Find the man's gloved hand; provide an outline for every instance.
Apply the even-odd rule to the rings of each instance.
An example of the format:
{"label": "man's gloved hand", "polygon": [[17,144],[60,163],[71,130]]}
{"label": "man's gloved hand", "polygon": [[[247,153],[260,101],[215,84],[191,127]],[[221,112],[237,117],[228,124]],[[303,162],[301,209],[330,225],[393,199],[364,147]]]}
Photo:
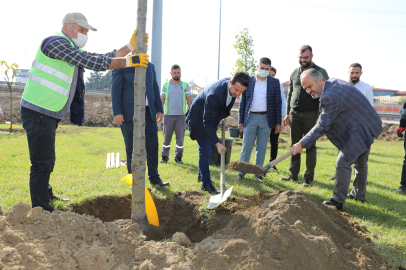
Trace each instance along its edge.
{"label": "man's gloved hand", "polygon": [[401,133],[406,129],[403,127],[399,127],[396,131],[398,137],[399,137],[403,138],[403,134]]}
{"label": "man's gloved hand", "polygon": [[147,68],[148,66],[148,62],[149,56],[146,54],[140,53],[142,54],[134,54],[131,56],[126,58],[126,67],[134,67],[139,66]]}
{"label": "man's gloved hand", "polygon": [[[127,47],[131,50],[129,51],[134,51],[136,46],[136,40],[137,30],[134,30],[134,32],[131,38],[129,44],[128,42]],[[148,33],[146,33],[146,47],[148,47],[148,40],[149,38]]]}

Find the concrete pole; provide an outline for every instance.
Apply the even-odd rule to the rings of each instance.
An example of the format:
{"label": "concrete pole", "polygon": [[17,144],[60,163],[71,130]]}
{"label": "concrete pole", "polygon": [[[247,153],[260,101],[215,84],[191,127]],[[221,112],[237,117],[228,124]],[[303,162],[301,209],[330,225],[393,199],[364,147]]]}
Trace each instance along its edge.
{"label": "concrete pole", "polygon": [[152,30],[151,61],[155,66],[156,73],[158,85],[161,90],[161,73],[162,51],[162,28],[163,6],[163,0],[153,0],[153,17]]}
{"label": "concrete pole", "polygon": [[221,12],[222,4],[222,0],[220,0],[220,10],[219,27],[219,39],[218,56],[218,67],[217,80],[219,80],[220,64],[220,52],[221,46],[220,48],[221,40]]}

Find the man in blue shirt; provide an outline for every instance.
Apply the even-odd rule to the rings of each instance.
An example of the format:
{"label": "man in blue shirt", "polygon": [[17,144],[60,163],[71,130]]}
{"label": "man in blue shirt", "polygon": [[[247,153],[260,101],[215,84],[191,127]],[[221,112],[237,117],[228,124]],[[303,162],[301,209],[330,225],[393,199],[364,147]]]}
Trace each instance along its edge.
{"label": "man in blue shirt", "polygon": [[[269,76],[271,68],[271,59],[264,57],[259,60],[257,67],[258,69],[256,76],[251,76],[249,85],[246,91],[242,94],[239,109],[239,116],[238,121],[240,130],[244,131],[243,143],[240,157],[240,161],[249,162],[254,145],[256,146],[255,165],[262,167],[264,162],[268,139],[273,128],[275,129],[275,133],[279,133],[281,128],[281,102],[280,85],[279,80]],[[245,172],[239,172],[236,180],[241,180],[245,177]],[[263,174],[254,175],[258,181],[263,181]]]}

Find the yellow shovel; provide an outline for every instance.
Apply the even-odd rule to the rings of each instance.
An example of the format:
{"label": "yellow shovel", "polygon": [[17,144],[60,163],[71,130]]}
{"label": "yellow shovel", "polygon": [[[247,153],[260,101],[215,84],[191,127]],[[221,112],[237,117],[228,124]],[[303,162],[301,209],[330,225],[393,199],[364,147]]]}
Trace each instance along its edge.
{"label": "yellow shovel", "polygon": [[[153,200],[147,188],[145,186],[145,205],[147,217],[150,224],[155,226],[159,226],[159,220],[156,208]],[[129,174],[120,180],[124,182],[132,188],[132,174]]]}

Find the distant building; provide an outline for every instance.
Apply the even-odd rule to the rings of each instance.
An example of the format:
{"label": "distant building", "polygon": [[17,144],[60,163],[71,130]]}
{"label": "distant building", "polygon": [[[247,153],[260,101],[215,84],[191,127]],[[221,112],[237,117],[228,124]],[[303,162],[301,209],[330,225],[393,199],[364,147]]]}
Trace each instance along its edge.
{"label": "distant building", "polygon": [[16,70],[15,71],[16,83],[26,83],[27,81],[29,70],[30,69],[18,69]]}
{"label": "distant building", "polygon": [[395,90],[379,88],[376,88],[372,86],[373,94],[373,96],[397,96],[397,93],[401,91],[398,90]]}
{"label": "distant building", "polygon": [[203,87],[201,87],[196,84],[193,80],[190,80],[189,83],[188,83],[191,90],[192,96],[193,98],[205,88]]}

